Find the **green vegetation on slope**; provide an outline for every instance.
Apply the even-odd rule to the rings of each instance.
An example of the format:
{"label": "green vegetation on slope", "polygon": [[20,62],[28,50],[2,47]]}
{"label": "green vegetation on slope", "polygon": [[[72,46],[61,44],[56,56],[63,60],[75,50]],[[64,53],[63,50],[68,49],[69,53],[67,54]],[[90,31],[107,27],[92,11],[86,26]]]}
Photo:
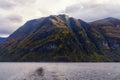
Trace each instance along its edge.
{"label": "green vegetation on slope", "polygon": [[[65,15],[59,15],[57,16],[51,16],[44,18],[32,20],[28,22],[12,34],[6,41],[1,44],[0,49],[0,61],[46,61],[50,62],[49,61],[55,62],[54,61],[60,62],[59,61],[74,62],[78,62],[79,61],[84,62],[88,62],[111,61],[120,61],[117,56],[119,54],[115,52],[111,52],[111,48],[115,48],[109,45],[109,43],[104,34],[102,34],[99,30],[98,32],[98,28],[92,26],[83,21],[72,18]],[[116,54],[113,55],[113,53],[116,53]],[[116,29],[115,31],[112,33],[115,33]]]}

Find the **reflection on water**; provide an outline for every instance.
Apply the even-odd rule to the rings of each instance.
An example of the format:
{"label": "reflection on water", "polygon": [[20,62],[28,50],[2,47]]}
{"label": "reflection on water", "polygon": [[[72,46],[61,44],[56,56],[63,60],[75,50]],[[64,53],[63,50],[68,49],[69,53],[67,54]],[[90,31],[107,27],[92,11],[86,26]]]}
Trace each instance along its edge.
{"label": "reflection on water", "polygon": [[0,63],[0,80],[120,80],[120,64],[118,63]]}

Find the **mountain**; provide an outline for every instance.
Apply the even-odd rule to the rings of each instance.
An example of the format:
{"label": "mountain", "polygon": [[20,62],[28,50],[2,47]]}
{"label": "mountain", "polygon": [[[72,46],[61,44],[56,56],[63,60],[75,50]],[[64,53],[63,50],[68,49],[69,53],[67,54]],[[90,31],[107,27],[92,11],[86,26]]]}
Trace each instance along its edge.
{"label": "mountain", "polygon": [[[72,17],[70,17],[66,15],[51,15],[51,16],[39,18],[40,19],[35,19],[27,22],[12,34],[2,43],[1,42],[0,51],[0,61],[58,61],[64,61],[68,62],[79,61],[83,61],[87,62],[94,61],[120,61],[118,51],[120,50],[117,51],[111,48],[112,44],[110,47],[109,43],[109,39],[113,38],[117,39],[116,38],[116,36],[114,37],[114,35],[109,35],[108,37],[107,33],[102,32],[100,28],[104,26],[97,27],[99,23],[103,21],[105,25],[112,25],[111,27],[116,28],[119,28],[118,24],[113,21],[110,18],[110,21],[106,19],[98,21],[93,22],[91,23],[87,23],[79,19],[76,19]],[[116,25],[116,26],[113,27],[113,25]],[[118,37],[117,37],[118,40],[120,38]],[[120,44],[115,43],[118,45]]]}
{"label": "mountain", "polygon": [[120,38],[120,20],[115,18],[110,17],[108,18],[107,18],[100,20],[89,23],[97,29],[104,33],[105,36],[113,38]]}
{"label": "mountain", "polygon": [[119,59],[120,57],[119,58],[120,52],[120,20],[115,18],[110,17],[108,18],[104,18],[106,19],[99,20],[89,23],[89,24],[95,28],[96,28],[96,30],[102,34],[107,41],[108,45],[110,49],[109,53],[113,53],[109,55],[112,55],[112,58],[115,58],[114,61],[119,61],[118,57]]}
{"label": "mountain", "polygon": [[0,42],[2,42],[7,38],[4,38],[0,37]]}

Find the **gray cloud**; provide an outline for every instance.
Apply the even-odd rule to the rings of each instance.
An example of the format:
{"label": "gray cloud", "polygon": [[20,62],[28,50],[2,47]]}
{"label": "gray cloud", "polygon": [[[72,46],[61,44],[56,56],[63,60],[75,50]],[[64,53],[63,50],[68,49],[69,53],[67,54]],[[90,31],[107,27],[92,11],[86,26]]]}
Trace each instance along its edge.
{"label": "gray cloud", "polygon": [[18,5],[30,5],[32,2],[32,4],[36,2],[36,0],[12,0]]}
{"label": "gray cloud", "polygon": [[10,34],[18,28],[18,26],[22,21],[23,20],[21,16],[17,15],[8,15],[10,16],[0,18],[0,34],[6,34],[6,35]]}
{"label": "gray cloud", "polygon": [[22,20],[22,16],[16,15],[11,15],[6,18],[7,19],[12,22],[19,22],[17,23],[22,22],[23,18]]}
{"label": "gray cloud", "polygon": [[0,0],[0,8],[3,9],[10,9],[14,7],[16,5],[12,2],[7,0]]}
{"label": "gray cloud", "polygon": [[30,10],[28,8],[25,10],[24,8],[28,7],[31,7],[29,6],[33,4],[37,1],[35,0],[0,0],[0,12],[1,10],[0,17],[0,36],[4,36],[2,35],[6,36],[10,35],[12,33],[26,21],[22,18],[24,16],[27,17],[24,15],[25,11],[26,11]]}
{"label": "gray cloud", "polygon": [[104,4],[98,3],[94,3],[96,2],[90,3],[91,2],[86,2],[84,3],[76,4],[68,7],[62,12],[65,13],[71,16],[73,16],[77,18],[80,18],[86,21],[93,21],[99,19],[106,18],[107,17],[111,17],[120,18],[120,13],[119,15],[120,11],[119,9],[120,5],[119,3],[117,4],[103,3]]}
{"label": "gray cloud", "polygon": [[13,9],[17,7],[22,6],[30,5],[32,2],[32,4],[36,2],[36,0],[0,0],[0,8],[3,9]]}

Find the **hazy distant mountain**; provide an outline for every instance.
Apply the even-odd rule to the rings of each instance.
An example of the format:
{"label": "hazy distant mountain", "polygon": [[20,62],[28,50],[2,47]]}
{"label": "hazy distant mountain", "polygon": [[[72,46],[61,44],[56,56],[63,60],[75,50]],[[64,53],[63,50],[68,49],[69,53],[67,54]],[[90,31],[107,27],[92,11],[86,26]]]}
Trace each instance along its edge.
{"label": "hazy distant mountain", "polygon": [[[38,19],[36,19],[29,21],[12,34],[5,42],[4,41],[0,47],[0,60],[3,61],[120,61],[120,54],[118,54],[120,46],[119,43],[116,42],[116,37],[119,39],[120,34],[117,33],[115,29],[117,28],[118,31],[119,27],[119,20],[117,19],[108,18],[90,23],[89,24],[81,20],[70,17],[66,15],[57,15],[53,16],[45,17]],[[108,35],[107,33],[110,31],[109,28],[104,30],[105,29],[100,27],[104,27],[104,26],[108,27],[111,26],[114,32],[112,33],[115,33],[112,35]],[[111,39],[115,40],[115,42],[111,45],[110,43]],[[111,47],[116,46],[114,49]],[[116,34],[118,34],[118,36],[114,35],[116,36],[113,35]]]}

